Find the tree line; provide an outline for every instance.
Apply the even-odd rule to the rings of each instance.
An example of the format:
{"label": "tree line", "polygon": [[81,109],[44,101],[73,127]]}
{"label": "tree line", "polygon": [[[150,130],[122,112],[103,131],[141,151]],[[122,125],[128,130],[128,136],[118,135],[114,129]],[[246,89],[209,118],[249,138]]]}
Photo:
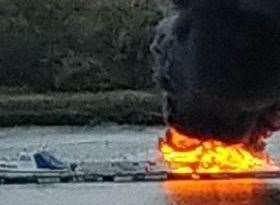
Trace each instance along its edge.
{"label": "tree line", "polygon": [[0,0],[0,86],[9,87],[25,87],[29,89],[40,91],[97,91],[121,89],[147,89],[154,86],[152,79],[152,60],[149,50],[155,27],[162,17],[162,13],[153,1],[146,1],[140,6],[133,6],[130,0]]}

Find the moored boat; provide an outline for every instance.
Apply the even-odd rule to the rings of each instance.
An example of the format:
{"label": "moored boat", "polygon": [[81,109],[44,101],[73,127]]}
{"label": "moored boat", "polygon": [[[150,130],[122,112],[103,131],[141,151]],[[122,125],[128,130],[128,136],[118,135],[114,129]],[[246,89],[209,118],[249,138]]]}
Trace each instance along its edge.
{"label": "moored boat", "polygon": [[72,180],[76,166],[74,163],[70,164],[59,160],[52,154],[49,151],[43,150],[39,151],[33,152],[27,152],[25,151],[20,154],[17,160],[13,161],[4,160],[0,161],[0,179],[1,183],[16,183],[39,182],[58,182],[63,181]]}

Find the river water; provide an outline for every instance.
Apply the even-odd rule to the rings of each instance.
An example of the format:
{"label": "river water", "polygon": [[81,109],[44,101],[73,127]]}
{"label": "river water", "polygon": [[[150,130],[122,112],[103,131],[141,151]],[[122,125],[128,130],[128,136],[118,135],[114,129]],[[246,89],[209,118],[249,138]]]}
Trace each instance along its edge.
{"label": "river water", "polygon": [[[222,205],[257,204],[280,204],[280,180],[256,180],[242,179],[244,180],[204,181],[182,181],[158,183],[110,183],[76,184],[22,185],[7,185],[0,186],[0,205],[104,205],[139,205],[186,205],[190,204],[199,205],[205,204]],[[13,158],[21,151],[25,148],[31,151],[40,147],[45,144],[62,159],[83,161],[100,160],[120,159],[143,160],[154,158],[158,138],[164,131],[164,127],[148,127],[126,126],[105,125],[96,127],[28,127],[0,128],[0,158],[5,157]],[[276,135],[268,141],[268,149],[272,156],[278,161],[280,161],[280,137]]]}

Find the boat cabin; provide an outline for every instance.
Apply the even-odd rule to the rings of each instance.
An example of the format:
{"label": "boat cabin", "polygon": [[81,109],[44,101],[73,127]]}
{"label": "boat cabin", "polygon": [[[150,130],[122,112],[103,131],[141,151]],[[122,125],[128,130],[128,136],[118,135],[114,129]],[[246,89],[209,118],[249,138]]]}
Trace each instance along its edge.
{"label": "boat cabin", "polygon": [[67,164],[61,161],[56,158],[50,153],[46,151],[39,151],[41,152],[36,152],[32,153],[24,152],[20,153],[20,154],[17,161],[7,162],[9,161],[0,161],[0,169],[20,169],[27,170],[25,169],[31,170],[44,169],[55,170],[59,170],[68,169],[69,167]]}

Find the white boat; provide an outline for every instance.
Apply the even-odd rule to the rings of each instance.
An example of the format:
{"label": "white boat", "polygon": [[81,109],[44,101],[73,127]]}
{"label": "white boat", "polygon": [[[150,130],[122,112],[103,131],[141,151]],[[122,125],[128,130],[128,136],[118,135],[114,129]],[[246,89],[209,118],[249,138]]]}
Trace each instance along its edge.
{"label": "white boat", "polygon": [[9,161],[5,160],[0,161],[0,182],[4,183],[5,182],[12,182],[16,183],[24,182],[22,183],[29,182],[49,182],[56,181],[54,182],[71,180],[76,167],[75,163],[71,164],[60,161],[49,152],[45,150],[35,152],[31,152],[29,153],[25,151],[19,154],[18,160],[13,161]]}

